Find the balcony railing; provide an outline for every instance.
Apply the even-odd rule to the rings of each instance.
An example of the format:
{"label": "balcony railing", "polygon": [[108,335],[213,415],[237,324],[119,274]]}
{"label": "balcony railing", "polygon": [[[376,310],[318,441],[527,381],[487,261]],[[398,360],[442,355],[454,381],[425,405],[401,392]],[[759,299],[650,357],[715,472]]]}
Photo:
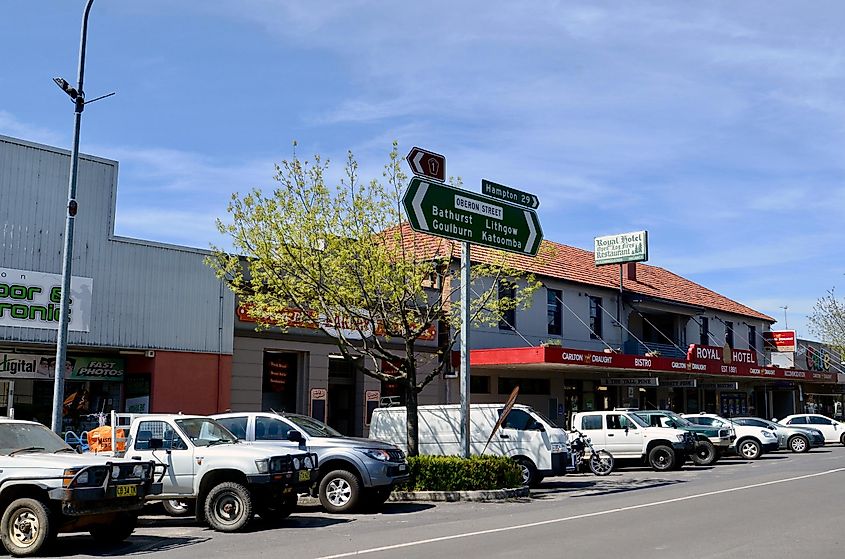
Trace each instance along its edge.
{"label": "balcony railing", "polygon": [[658,351],[661,357],[686,358],[686,353],[682,351],[670,344],[665,344],[649,342],[645,345],[634,339],[628,339],[624,345],[624,350],[625,354],[634,355],[644,355],[648,352]]}

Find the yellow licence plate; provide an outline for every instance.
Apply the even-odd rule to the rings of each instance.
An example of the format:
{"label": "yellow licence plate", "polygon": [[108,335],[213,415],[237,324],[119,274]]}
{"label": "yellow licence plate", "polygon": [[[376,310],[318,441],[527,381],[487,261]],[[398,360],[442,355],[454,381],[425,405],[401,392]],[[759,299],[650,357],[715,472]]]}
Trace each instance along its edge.
{"label": "yellow licence plate", "polygon": [[303,470],[299,472],[299,481],[309,481],[310,479],[310,471],[306,470]]}
{"label": "yellow licence plate", "polygon": [[137,496],[137,485],[117,485],[116,488],[116,497],[132,497]]}

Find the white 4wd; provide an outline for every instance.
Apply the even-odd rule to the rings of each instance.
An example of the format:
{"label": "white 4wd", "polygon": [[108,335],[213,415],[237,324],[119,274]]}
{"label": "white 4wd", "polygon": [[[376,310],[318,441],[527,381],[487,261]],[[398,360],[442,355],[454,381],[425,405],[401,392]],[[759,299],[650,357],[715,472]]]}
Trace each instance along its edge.
{"label": "white 4wd", "polygon": [[59,532],[89,531],[96,540],[108,543],[123,541],[131,534],[137,524],[137,515],[145,499],[162,488],[153,482],[154,466],[152,462],[112,459],[91,455],[79,455],[54,433],[39,423],[0,418],[0,539],[9,553],[18,557],[37,554],[54,541]]}
{"label": "white 4wd", "polygon": [[651,427],[643,420],[632,413],[624,411],[593,411],[575,413],[572,426],[591,438],[594,448],[608,451],[616,459],[638,459],[650,465],[654,470],[663,471],[681,467],[686,459],[694,450],[695,440],[693,436],[685,431],[669,428]]}
{"label": "white 4wd", "polygon": [[[131,420],[124,453],[129,458],[155,461],[168,467],[162,482],[162,493],[150,498],[186,504],[186,510],[195,509],[198,520],[204,520],[216,531],[230,532],[244,529],[256,512],[266,520],[274,521],[287,517],[295,507],[297,491],[306,491],[316,471],[318,457],[301,449],[287,449],[242,443],[224,427],[211,418],[202,416],[159,414],[134,416],[127,414],[114,414],[112,423],[114,432],[126,420]],[[302,433],[293,430],[291,440],[302,442]],[[118,440],[113,431],[112,441]]]}

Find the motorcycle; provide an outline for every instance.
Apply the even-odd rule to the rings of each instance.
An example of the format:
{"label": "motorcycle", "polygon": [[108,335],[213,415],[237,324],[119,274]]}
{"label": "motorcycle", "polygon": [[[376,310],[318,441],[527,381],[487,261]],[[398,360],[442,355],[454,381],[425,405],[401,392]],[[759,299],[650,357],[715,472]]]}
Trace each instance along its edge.
{"label": "motorcycle", "polygon": [[567,469],[575,473],[579,473],[586,462],[594,475],[601,476],[606,476],[612,472],[614,465],[614,458],[607,450],[597,450],[592,446],[590,437],[575,429],[575,437],[570,441],[571,455],[571,464]]}

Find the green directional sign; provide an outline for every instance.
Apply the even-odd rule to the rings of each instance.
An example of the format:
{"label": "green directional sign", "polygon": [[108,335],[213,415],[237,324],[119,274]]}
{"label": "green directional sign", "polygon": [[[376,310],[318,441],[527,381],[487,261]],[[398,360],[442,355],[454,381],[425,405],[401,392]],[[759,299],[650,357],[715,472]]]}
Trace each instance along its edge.
{"label": "green directional sign", "polygon": [[517,205],[535,209],[539,208],[539,200],[536,195],[525,192],[484,179],[482,179],[481,184],[482,194],[502,200]]}
{"label": "green directional sign", "polygon": [[499,200],[418,177],[413,177],[402,201],[412,228],[417,231],[456,240],[527,255],[536,255],[543,235],[536,211],[512,205]]}

